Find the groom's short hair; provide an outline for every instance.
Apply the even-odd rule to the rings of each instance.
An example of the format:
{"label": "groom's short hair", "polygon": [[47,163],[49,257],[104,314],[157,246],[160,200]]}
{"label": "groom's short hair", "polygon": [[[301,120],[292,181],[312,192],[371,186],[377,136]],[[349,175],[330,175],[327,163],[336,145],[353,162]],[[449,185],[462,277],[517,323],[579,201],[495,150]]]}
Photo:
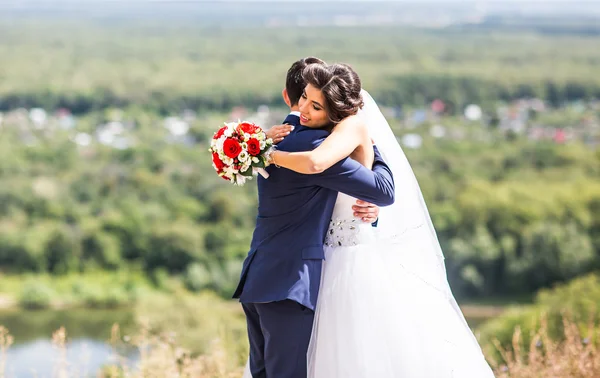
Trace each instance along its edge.
{"label": "groom's short hair", "polygon": [[302,75],[303,72],[306,67],[311,64],[325,64],[324,60],[314,57],[306,57],[294,62],[287,72],[286,81],[286,90],[291,104],[289,105],[293,106],[297,105],[304,89],[306,85]]}

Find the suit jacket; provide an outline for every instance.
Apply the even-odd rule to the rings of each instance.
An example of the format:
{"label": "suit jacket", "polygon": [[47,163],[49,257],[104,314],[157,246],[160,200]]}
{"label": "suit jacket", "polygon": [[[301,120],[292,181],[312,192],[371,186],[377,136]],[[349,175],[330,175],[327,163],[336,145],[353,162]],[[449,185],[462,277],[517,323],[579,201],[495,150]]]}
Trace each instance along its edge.
{"label": "suit jacket", "polygon": [[[345,158],[320,174],[309,175],[297,173],[284,168],[266,167],[270,175],[269,179],[258,178],[258,215],[249,253],[244,262],[239,284],[233,297],[245,303],[261,303],[291,299],[311,309],[315,308],[321,276],[322,261],[324,257],[324,241],[338,193],[342,192],[382,207],[394,203],[394,184],[392,174],[375,147],[375,157],[372,170],[349,158]],[[301,126],[299,117],[290,114],[284,122],[295,126],[294,130],[277,146],[279,150],[292,152],[313,150],[329,135],[328,131]]]}

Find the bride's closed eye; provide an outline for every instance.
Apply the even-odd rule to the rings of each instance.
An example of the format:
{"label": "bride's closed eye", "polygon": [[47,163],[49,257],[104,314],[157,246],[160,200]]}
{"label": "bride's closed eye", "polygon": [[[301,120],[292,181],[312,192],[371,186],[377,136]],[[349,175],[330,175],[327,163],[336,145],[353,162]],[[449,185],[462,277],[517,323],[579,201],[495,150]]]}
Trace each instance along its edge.
{"label": "bride's closed eye", "polygon": [[[321,108],[314,104],[313,105],[313,109],[317,111],[323,110]],[[301,95],[302,98],[306,100],[307,100],[307,96],[305,92],[304,91]]]}

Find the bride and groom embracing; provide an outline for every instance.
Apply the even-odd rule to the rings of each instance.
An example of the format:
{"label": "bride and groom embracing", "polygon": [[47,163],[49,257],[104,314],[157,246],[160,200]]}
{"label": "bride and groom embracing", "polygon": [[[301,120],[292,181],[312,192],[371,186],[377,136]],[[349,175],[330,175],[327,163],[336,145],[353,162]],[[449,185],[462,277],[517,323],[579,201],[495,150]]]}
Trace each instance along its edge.
{"label": "bride and groom embracing", "polygon": [[283,122],[289,126],[276,126],[268,132],[278,145],[269,154],[268,179],[258,178],[259,209],[250,250],[243,266],[240,282],[234,296],[240,299],[247,319],[250,354],[244,378],[485,378],[493,375],[447,284],[443,255],[415,176],[396,138],[374,100],[361,87],[360,79],[350,66],[343,64],[329,65],[317,58],[305,58],[294,63],[288,72],[283,97],[292,111]]}

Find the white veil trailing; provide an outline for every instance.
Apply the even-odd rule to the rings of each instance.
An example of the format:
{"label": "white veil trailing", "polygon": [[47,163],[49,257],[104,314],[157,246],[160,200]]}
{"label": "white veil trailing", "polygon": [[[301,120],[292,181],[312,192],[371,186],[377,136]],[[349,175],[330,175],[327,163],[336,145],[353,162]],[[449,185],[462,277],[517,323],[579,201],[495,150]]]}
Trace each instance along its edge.
{"label": "white veil trailing", "polygon": [[381,208],[377,227],[378,241],[383,245],[394,244],[393,251],[403,251],[391,261],[402,265],[403,271],[413,274],[438,291],[449,301],[456,314],[467,329],[474,343],[480,348],[453,296],[447,280],[444,257],[426,205],[416,178],[412,169],[403,151],[387,121],[374,100],[366,90],[362,89],[362,94],[365,106],[359,111],[359,116],[367,123],[370,135],[382,156],[392,171],[395,184],[395,203],[390,206]]}

